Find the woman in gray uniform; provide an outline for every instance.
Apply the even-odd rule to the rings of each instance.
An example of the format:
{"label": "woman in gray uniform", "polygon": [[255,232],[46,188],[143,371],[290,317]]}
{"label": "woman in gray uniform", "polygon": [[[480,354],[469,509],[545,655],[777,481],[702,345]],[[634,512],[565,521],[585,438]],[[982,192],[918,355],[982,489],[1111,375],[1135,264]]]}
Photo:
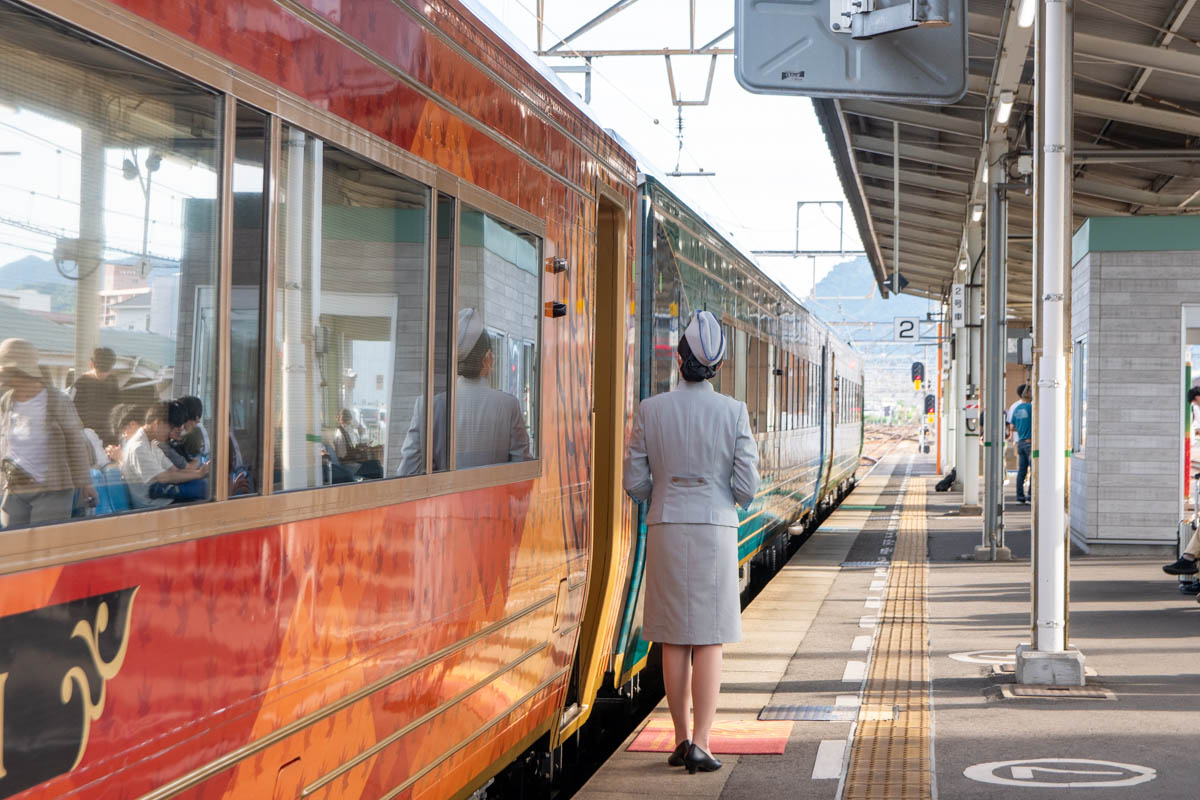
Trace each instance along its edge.
{"label": "woman in gray uniform", "polygon": [[[737,545],[739,520],[735,504],[747,507],[758,491],[757,451],[745,404],[715,391],[708,381],[716,374],[726,353],[726,340],[719,322],[711,312],[696,311],[679,344],[677,358],[683,379],[673,391],[642,400],[624,463],[623,489],[637,501],[649,500],[643,637],[661,643],[664,681],[678,745],[667,762],[674,766],[686,766],[689,772],[718,770],[722,763],[710,755],[709,738],[719,693],[723,643],[741,640]],[[689,737],[688,706],[694,708],[692,731]]]}

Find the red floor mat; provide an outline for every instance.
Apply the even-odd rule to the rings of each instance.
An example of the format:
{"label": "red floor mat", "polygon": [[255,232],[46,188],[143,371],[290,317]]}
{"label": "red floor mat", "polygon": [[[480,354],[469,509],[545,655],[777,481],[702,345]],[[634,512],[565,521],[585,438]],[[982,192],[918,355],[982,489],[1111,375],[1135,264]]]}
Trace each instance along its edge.
{"label": "red floor mat", "polygon": [[[794,723],[790,721],[751,721],[719,722],[714,725],[710,735],[710,743],[713,754],[783,754]],[[671,752],[675,746],[673,725],[669,719],[656,719],[650,721],[626,750],[636,752]]]}

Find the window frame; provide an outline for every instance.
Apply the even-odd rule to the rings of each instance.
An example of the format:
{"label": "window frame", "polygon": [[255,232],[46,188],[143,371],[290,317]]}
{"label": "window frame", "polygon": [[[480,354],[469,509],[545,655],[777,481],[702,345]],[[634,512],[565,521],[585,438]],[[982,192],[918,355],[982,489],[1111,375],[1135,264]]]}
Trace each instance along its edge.
{"label": "window frame", "polygon": [[[292,126],[382,168],[418,182],[431,190],[430,231],[435,235],[436,199],[439,193],[455,198],[456,215],[462,202],[539,238],[537,430],[544,433],[545,318],[539,311],[547,289],[543,260],[549,249],[546,221],[365,129],[279,89],[276,85],[177,35],[149,25],[127,9],[81,0],[45,2],[35,11],[70,27],[117,53],[150,64],[217,95],[223,115],[220,126],[225,138],[218,161],[217,321],[217,395],[212,414],[214,443],[213,492],[208,502],[89,518],[0,532],[0,575],[313,518],[373,509],[426,498],[521,482],[543,475],[542,443],[531,461],[283,492],[287,500],[274,498],[274,427],[275,355],[267,354],[263,368],[260,435],[262,474],[256,494],[229,499],[228,436],[231,380],[229,323],[232,311],[233,212],[232,169],[235,154],[236,110],[240,103],[267,114],[269,129],[264,256],[266,261],[261,340],[269,346],[275,334],[275,286],[278,279],[278,242],[279,176],[282,125]],[[436,235],[429,236],[429,291],[435,292]],[[433,358],[426,361],[426,396],[431,394]],[[433,334],[432,306],[426,329]]]}

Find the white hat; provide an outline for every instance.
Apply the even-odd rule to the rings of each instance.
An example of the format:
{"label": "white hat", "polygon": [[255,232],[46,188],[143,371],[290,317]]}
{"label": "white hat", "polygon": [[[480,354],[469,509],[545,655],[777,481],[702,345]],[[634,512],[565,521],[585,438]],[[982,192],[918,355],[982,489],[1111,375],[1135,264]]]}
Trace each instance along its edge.
{"label": "white hat", "polygon": [[698,310],[694,315],[684,334],[694,357],[697,361],[706,366],[715,366],[726,356],[726,341],[723,329],[715,316],[710,312]]}
{"label": "white hat", "polygon": [[39,362],[39,354],[35,345],[25,339],[17,338],[9,338],[0,343],[0,368],[15,370],[35,379],[40,377]]}
{"label": "white hat", "polygon": [[483,327],[482,316],[475,308],[465,307],[458,311],[457,320],[457,359],[462,362],[472,351],[483,334]]}

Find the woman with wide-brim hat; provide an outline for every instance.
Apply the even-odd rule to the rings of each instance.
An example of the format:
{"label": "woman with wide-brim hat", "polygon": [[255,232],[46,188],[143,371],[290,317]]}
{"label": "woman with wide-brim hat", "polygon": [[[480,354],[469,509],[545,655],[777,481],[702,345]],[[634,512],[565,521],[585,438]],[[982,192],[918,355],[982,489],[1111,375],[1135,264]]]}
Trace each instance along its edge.
{"label": "woman with wide-brim hat", "polygon": [[757,448],[744,403],[716,392],[709,381],[721,367],[728,346],[721,325],[710,311],[696,311],[679,343],[677,358],[682,379],[674,390],[641,401],[624,464],[623,489],[637,501],[649,499],[643,638],[662,643],[663,676],[677,744],[667,763],[687,767],[689,772],[718,770],[722,763],[711,755],[709,737],[719,694],[723,643],[741,640],[737,547],[739,518],[735,506],[747,507],[756,495],[759,485]]}

